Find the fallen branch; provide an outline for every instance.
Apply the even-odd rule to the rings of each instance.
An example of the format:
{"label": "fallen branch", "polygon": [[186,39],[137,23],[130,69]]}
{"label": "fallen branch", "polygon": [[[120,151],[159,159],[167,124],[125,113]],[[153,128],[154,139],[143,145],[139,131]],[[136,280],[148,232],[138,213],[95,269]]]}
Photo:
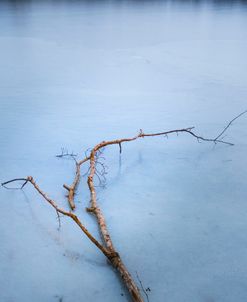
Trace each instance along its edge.
{"label": "fallen branch", "polygon": [[[130,274],[126,268],[119,255],[113,247],[112,245],[110,249],[107,245],[106,247],[100,243],[95,238],[86,228],[75,214],[68,212],[61,208],[59,208],[55,201],[48,197],[48,195],[43,191],[40,188],[34,180],[32,176],[28,176],[27,178],[23,178],[13,179],[2,183],[2,186],[6,188],[6,185],[20,180],[24,182],[21,188],[23,188],[29,182],[34,188],[56,211],[57,215],[62,214],[66,216],[71,218],[80,228],[83,232],[89,239],[107,258],[113,267],[117,269],[124,283],[128,289],[132,297],[134,302],[143,302],[143,301],[138,288],[135,283]],[[97,208],[96,211],[99,215],[100,219],[100,227],[106,228],[106,225],[103,225],[102,222],[103,215],[101,213],[99,208]]]}
{"label": "fallen branch", "polygon": [[[145,133],[141,130],[135,137],[119,139],[108,141],[103,141],[95,146],[90,152],[89,157],[86,153],[84,160],[76,161],[74,157],[76,168],[75,177],[71,186],[65,185],[63,187],[69,191],[68,199],[71,209],[74,210],[75,208],[74,198],[75,192],[80,180],[80,169],[83,164],[88,161],[90,165],[89,169],[89,173],[87,181],[90,192],[91,199],[90,206],[87,210],[90,213],[94,214],[97,220],[102,238],[102,243],[99,242],[86,228],[76,215],[71,212],[66,211],[58,206],[56,202],[50,198],[48,196],[37,184],[31,176],[24,178],[17,178],[1,183],[4,188],[12,189],[7,186],[11,183],[22,181],[23,183],[19,189],[23,189],[27,183],[30,183],[33,187],[55,210],[59,219],[60,224],[60,214],[70,217],[80,228],[82,231],[88,238],[105,256],[120,275],[130,294],[134,302],[144,302],[137,285],[125,266],[119,254],[114,247],[111,237],[107,228],[106,222],[101,210],[97,203],[97,199],[94,180],[94,177],[98,175],[97,168],[102,151],[103,148],[110,145],[118,144],[120,149],[120,154],[122,151],[122,143],[129,142],[146,137],[167,136],[173,133],[179,134],[180,133],[186,133],[191,135],[198,140],[209,142],[226,144],[227,145],[233,146],[233,143],[222,140],[221,137],[229,127],[233,121],[247,112],[246,110],[231,121],[215,139],[206,138],[196,135],[193,131],[193,127],[174,130],[156,133]],[[101,175],[104,175],[105,169],[103,165],[103,171]],[[140,280],[137,274],[138,279],[140,283]]]}
{"label": "fallen branch", "polygon": [[[76,162],[76,168],[75,177],[72,186],[63,185],[65,189],[69,191],[68,197],[68,201],[71,208],[73,210],[75,209],[74,194],[75,196],[77,186],[78,186],[80,179],[80,168],[82,164],[89,160],[90,160],[90,166],[89,170],[92,177],[92,168],[93,170],[93,175],[97,174],[96,171],[96,165],[98,164],[97,157],[97,153],[103,148],[110,145],[116,144],[120,145],[119,146],[120,155],[122,152],[122,143],[128,142],[136,140],[140,138],[148,137],[163,136],[168,137],[168,135],[175,133],[186,133],[191,135],[199,141],[213,142],[215,144],[219,143],[231,146],[235,144],[220,139],[221,135],[225,132],[226,128],[222,133],[222,134],[216,137],[215,139],[207,138],[197,135],[192,131],[195,127],[191,127],[187,128],[179,129],[174,130],[156,133],[147,134],[143,132],[141,128],[140,131],[137,135],[131,138],[127,138],[114,140],[110,141],[104,141],[95,146],[91,151],[89,156],[87,156],[79,162]],[[247,110],[240,115],[238,117],[242,115],[247,112]],[[94,162],[94,167],[92,166],[92,162]]]}
{"label": "fallen branch", "polygon": [[68,189],[68,201],[71,209],[74,210],[75,208],[74,198],[75,192],[79,183],[80,179],[80,166],[84,163],[89,160],[89,157],[87,157],[82,160],[78,162],[75,160],[76,169],[74,181],[73,181],[72,185],[69,186],[65,184],[63,186],[67,191]]}
{"label": "fallen branch", "polygon": [[24,182],[20,189],[21,189],[28,183],[30,183],[39,194],[54,208],[57,214],[57,215],[62,214],[69,217],[76,222],[76,223],[81,229],[84,233],[91,241],[94,244],[101,250],[104,255],[108,257],[109,256],[109,252],[98,242],[84,226],[76,215],[70,212],[68,212],[61,208],[59,208],[55,201],[48,197],[48,195],[43,191],[40,188],[34,180],[32,176],[28,176],[27,178],[19,178],[10,180],[3,183],[1,185],[6,188],[6,185],[20,180]]}

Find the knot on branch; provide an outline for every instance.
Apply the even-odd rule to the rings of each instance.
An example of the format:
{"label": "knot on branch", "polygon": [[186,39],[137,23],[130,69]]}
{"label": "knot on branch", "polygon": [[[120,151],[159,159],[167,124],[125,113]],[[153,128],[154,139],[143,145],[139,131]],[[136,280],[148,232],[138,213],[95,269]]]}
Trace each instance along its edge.
{"label": "knot on branch", "polygon": [[108,256],[108,259],[111,261],[115,258],[119,259],[120,257],[119,253],[118,253],[114,251],[115,252],[110,252]]}
{"label": "knot on branch", "polygon": [[91,176],[88,176],[88,183],[93,181],[93,176],[89,175]]}
{"label": "knot on branch", "polygon": [[107,257],[110,262],[113,266],[113,267],[117,268],[118,267],[120,262],[121,262],[120,256],[117,252],[113,251],[115,252],[110,252],[108,256]]}
{"label": "knot on branch", "polygon": [[139,136],[140,137],[144,137],[145,135],[142,129],[140,129],[138,137]]}
{"label": "knot on branch", "polygon": [[97,208],[95,207],[86,207],[86,211],[90,213],[95,213]]}

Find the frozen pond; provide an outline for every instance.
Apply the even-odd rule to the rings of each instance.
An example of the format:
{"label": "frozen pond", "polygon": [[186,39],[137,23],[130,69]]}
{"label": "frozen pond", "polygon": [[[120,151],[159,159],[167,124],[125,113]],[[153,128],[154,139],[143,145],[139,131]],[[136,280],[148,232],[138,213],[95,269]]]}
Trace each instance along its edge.
{"label": "frozen pond", "polygon": [[[63,183],[71,183],[74,171],[73,161],[56,159],[55,155],[64,147],[83,156],[86,149],[103,140],[135,135],[141,128],[147,132],[194,126],[197,133],[209,137],[215,137],[232,118],[247,108],[247,5],[245,1],[50,1],[12,1],[0,1],[0,168],[0,181],[32,175],[47,193],[67,209]],[[135,279],[137,272],[145,288],[150,288],[149,296],[150,302],[247,302],[247,195],[246,176],[247,156],[247,116],[243,116],[228,130],[226,139],[235,143],[234,147],[198,142],[187,135],[172,135],[168,138],[147,138],[124,145],[121,157],[117,146],[105,150],[106,163],[109,168],[106,189],[98,189],[99,202],[105,215],[116,246]],[[56,214],[29,186],[23,192],[0,189],[0,302],[77,302],[126,302],[130,299],[117,277],[104,258],[71,221],[62,217],[62,227],[59,232]],[[83,211],[90,201],[85,177],[76,196],[77,213],[96,237],[99,231],[93,218]]]}

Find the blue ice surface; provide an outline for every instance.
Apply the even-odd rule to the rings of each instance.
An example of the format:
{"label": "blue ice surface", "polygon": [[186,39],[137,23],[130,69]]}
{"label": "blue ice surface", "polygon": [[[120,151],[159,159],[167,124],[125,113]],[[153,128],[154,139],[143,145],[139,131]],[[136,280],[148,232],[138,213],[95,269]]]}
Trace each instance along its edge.
{"label": "blue ice surface", "polygon": [[[64,147],[82,157],[86,149],[103,140],[135,136],[141,127],[146,133],[195,126],[195,132],[206,137],[214,138],[233,117],[247,108],[247,7],[244,1],[48,1],[0,1],[0,8],[0,168],[0,181],[32,175],[43,189],[63,207],[68,210],[63,183],[71,184],[74,173],[73,161],[56,159],[55,155]],[[116,247],[139,286],[136,271],[145,288],[150,288],[149,296],[150,302],[245,302],[247,295],[247,220],[246,177],[247,117],[243,116],[228,129],[225,139],[235,143],[234,147],[202,143],[185,134],[171,135],[167,138],[148,138],[124,144],[121,157],[117,146],[106,147],[104,154],[108,172],[106,189],[97,188],[98,201],[105,215]],[[60,232],[55,212],[28,186],[24,191],[0,190],[0,301],[7,302],[130,301],[128,295],[117,276],[100,253],[70,220],[63,218]],[[95,219],[84,212],[89,203],[89,193],[83,177],[76,198],[77,214],[93,234],[100,240]]]}

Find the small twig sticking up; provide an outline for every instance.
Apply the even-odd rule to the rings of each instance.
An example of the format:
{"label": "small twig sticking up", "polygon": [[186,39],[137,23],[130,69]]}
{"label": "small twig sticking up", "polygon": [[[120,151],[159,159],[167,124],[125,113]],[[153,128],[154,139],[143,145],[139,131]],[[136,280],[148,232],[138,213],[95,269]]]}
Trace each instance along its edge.
{"label": "small twig sticking up", "polygon": [[[99,184],[98,183],[98,187],[100,187],[105,188],[106,182],[107,167],[104,162],[105,158],[102,156],[103,150],[98,150],[95,154],[95,164],[96,162],[95,169],[95,175],[97,176]],[[89,166],[89,170],[90,172],[90,168]]]}
{"label": "small twig sticking up", "polygon": [[[75,161],[76,170],[75,177],[73,183],[69,186],[65,184],[63,186],[68,192],[68,196],[67,196],[70,207],[73,211],[75,208],[74,195],[75,195],[78,184],[79,184],[81,175],[80,174],[80,169],[81,165],[82,165],[90,159],[90,156],[87,156],[88,150],[90,150],[89,148],[85,153],[86,157],[78,162],[74,159]],[[105,184],[106,180],[105,176],[107,173],[106,171],[107,167],[100,159],[104,160],[105,159],[102,155],[103,150],[99,150],[96,154],[96,161],[97,165],[99,165],[103,168],[99,171],[100,170],[96,169],[96,175],[99,181],[99,186],[101,187],[105,187]],[[90,169],[90,166],[85,174],[86,175],[89,173]]]}
{"label": "small twig sticking up", "polygon": [[56,155],[57,158],[69,157],[76,158],[77,156],[77,154],[75,154],[74,155],[73,150],[70,154],[67,149],[63,148],[61,148],[61,154]]}
{"label": "small twig sticking up", "polygon": [[216,140],[218,140],[232,124],[234,121],[246,113],[247,113],[247,110],[244,111],[231,120],[223,130],[215,139]]}

